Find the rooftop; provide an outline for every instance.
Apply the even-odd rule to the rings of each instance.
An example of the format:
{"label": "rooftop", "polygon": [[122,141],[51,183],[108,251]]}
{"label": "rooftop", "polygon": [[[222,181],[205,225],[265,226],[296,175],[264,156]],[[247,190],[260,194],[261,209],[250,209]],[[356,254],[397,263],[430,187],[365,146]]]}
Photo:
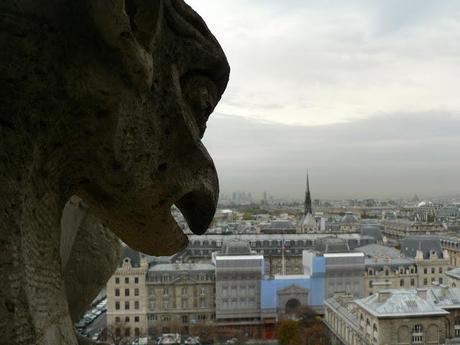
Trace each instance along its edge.
{"label": "rooftop", "polygon": [[366,256],[371,257],[381,257],[398,258],[402,257],[402,255],[400,251],[392,247],[376,244],[370,244],[355,248],[354,251],[359,252],[363,252]]}
{"label": "rooftop", "polygon": [[209,270],[214,271],[215,267],[211,264],[197,263],[175,263],[173,264],[158,264],[154,265],[149,268],[149,272],[154,272],[175,271],[202,271]]}
{"label": "rooftop", "polygon": [[371,314],[377,317],[402,317],[428,315],[446,315],[449,313],[438,306],[430,299],[421,297],[424,292],[429,293],[425,290],[421,289],[389,289],[377,293],[368,297],[362,299],[356,300],[356,304],[368,311]]}

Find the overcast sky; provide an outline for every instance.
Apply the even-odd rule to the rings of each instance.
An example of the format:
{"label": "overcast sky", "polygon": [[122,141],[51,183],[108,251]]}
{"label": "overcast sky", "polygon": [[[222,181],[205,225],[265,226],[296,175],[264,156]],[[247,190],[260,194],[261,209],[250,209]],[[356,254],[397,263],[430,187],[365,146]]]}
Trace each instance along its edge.
{"label": "overcast sky", "polygon": [[397,197],[418,194],[425,197],[460,193],[460,1],[388,0],[363,1],[253,0],[187,0],[189,4],[204,18],[226,52],[232,71],[226,93],[210,119],[205,137],[205,143],[214,159],[221,179],[221,189],[227,193],[235,190],[250,191],[256,194],[266,191],[278,196],[301,198],[304,188],[305,170],[310,169],[313,197],[326,198],[359,197]]}

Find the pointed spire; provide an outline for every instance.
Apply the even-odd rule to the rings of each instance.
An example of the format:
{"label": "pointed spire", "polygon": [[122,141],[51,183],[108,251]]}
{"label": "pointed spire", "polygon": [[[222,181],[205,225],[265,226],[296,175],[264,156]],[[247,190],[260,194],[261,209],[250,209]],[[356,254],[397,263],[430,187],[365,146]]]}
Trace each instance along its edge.
{"label": "pointed spire", "polygon": [[309,176],[308,171],[307,169],[306,184],[305,200],[304,207],[304,213],[305,215],[310,214],[312,214],[312,207],[310,191],[309,182]]}

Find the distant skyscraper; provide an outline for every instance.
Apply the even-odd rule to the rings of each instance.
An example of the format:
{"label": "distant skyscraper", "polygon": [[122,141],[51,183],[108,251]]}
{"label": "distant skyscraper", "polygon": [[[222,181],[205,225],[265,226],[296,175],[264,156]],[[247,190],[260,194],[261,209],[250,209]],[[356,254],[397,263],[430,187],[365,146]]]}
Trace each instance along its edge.
{"label": "distant skyscraper", "polygon": [[307,171],[306,188],[305,198],[304,209],[304,215],[310,214],[314,213],[312,211],[312,205],[310,192],[309,183],[309,176]]}

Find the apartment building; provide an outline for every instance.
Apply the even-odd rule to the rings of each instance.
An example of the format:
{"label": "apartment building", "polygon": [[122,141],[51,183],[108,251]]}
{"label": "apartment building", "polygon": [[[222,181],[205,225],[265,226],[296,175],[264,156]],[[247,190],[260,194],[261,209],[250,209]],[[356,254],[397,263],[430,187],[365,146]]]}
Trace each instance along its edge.
{"label": "apartment building", "polygon": [[107,283],[106,289],[107,293],[107,324],[109,331],[114,333],[114,336],[128,338],[133,337],[144,336],[148,333],[147,322],[146,287],[145,280],[148,264],[146,260],[141,258],[138,252],[125,247],[120,265]]}
{"label": "apartment building", "polygon": [[214,306],[215,296],[215,269],[213,265],[209,264],[177,264],[158,264],[149,268],[146,278],[147,302],[147,315],[149,334],[154,335],[172,332],[188,331],[190,325],[202,324],[210,322],[215,319],[215,310]]}
{"label": "apartment building", "polygon": [[418,289],[395,289],[383,290],[362,299],[354,299],[350,294],[340,293],[325,301],[325,322],[333,335],[332,344],[357,345],[383,345],[392,344],[396,345],[411,344],[460,344],[460,290],[442,285]]}

